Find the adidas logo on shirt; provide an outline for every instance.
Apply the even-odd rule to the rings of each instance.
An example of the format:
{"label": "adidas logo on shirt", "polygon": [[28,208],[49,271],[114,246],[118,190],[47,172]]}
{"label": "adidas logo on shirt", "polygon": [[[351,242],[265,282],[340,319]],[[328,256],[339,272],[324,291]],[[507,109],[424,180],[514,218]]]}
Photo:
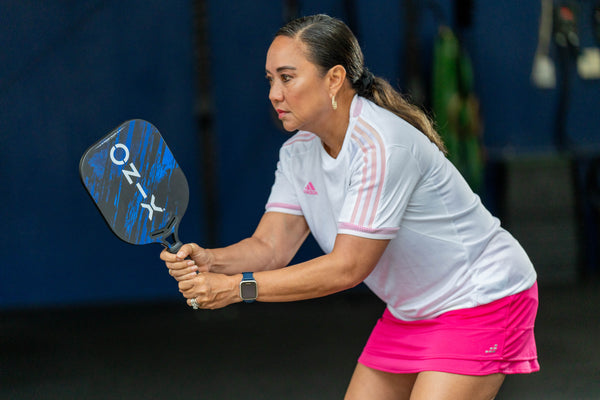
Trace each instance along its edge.
{"label": "adidas logo on shirt", "polygon": [[306,194],[312,195],[316,195],[318,194],[312,182],[309,182],[305,187],[303,191]]}

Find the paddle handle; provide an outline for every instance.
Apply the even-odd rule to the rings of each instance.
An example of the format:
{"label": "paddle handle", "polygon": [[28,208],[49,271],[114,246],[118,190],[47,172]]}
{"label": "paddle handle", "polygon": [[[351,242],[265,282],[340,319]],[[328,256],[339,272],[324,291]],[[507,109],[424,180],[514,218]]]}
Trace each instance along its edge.
{"label": "paddle handle", "polygon": [[177,217],[173,217],[164,228],[158,230],[151,233],[150,235],[155,242],[160,242],[171,254],[176,254],[183,245],[183,242],[180,241],[178,236],[179,218]]}
{"label": "paddle handle", "polygon": [[167,248],[168,251],[173,254],[176,254],[183,245],[183,242],[182,242],[178,240],[176,243]]}

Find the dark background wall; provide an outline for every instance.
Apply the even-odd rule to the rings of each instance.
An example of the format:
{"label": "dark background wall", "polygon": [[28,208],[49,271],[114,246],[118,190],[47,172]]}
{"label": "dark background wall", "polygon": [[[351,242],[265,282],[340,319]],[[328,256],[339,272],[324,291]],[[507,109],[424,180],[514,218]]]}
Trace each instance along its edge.
{"label": "dark background wall", "polygon": [[[0,141],[3,151],[0,160],[0,247],[0,308],[14,308],[82,304],[129,302],[180,298],[175,286],[158,258],[159,245],[134,247],[121,242],[109,232],[78,179],[78,161],[87,147],[124,120],[139,117],[150,121],[159,128],[190,182],[190,204],[180,231],[181,240],[202,243],[213,233],[218,244],[226,244],[251,234],[263,211],[273,177],[278,148],[286,137],[272,116],[264,76],[264,58],[274,32],[285,22],[287,2],[268,0],[242,1],[208,1],[208,18],[210,81],[214,102],[216,187],[202,180],[203,156],[195,111],[197,102],[194,48],[194,19],[192,1],[129,0],[125,1],[60,1],[8,0],[0,3]],[[462,31],[462,38],[473,60],[475,80],[485,122],[484,141],[491,161],[556,154],[555,137],[558,90],[538,90],[529,81],[537,41],[539,2],[508,0],[501,3],[474,1],[473,24]],[[406,84],[406,39],[403,28],[405,9],[401,0],[356,1],[353,15],[340,0],[299,1],[298,14],[328,13],[354,23],[368,66],[374,73],[402,86]],[[583,81],[572,71],[566,127],[569,138],[577,151],[594,151],[600,144],[599,81]],[[439,22],[430,10],[424,7],[418,33],[423,75],[428,78],[431,67],[431,47]],[[204,211],[208,191],[218,199],[217,232],[207,232]],[[581,45],[594,46],[588,19],[581,19]],[[486,200],[492,209],[498,195],[495,178],[488,178]],[[455,21],[451,0],[438,1],[448,23]],[[302,253],[305,257],[317,251],[311,242]],[[592,4],[581,0],[582,10]]]}

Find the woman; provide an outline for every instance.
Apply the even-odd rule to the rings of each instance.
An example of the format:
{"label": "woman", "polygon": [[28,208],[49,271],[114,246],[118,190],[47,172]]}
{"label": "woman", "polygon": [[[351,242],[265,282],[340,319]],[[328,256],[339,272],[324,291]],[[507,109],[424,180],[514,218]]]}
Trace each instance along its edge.
{"label": "woman", "polygon": [[[266,73],[270,86],[269,97],[286,131],[299,131],[282,146],[274,184],[262,219],[253,236],[223,249],[206,249],[187,243],[175,256],[163,250],[162,257],[190,306],[215,309],[240,301],[290,301],[315,298],[344,290],[364,282],[388,305],[361,354],[346,395],[347,399],[493,399],[507,374],[532,372],[539,369],[533,333],[537,302],[536,272],[522,248],[481,203],[446,157],[444,146],[425,114],[406,102],[385,80],[373,76],[364,66],[362,52],[352,32],[340,21],[321,14],[292,21],[277,33],[267,53]],[[303,263],[286,267],[310,232],[326,254]]]}

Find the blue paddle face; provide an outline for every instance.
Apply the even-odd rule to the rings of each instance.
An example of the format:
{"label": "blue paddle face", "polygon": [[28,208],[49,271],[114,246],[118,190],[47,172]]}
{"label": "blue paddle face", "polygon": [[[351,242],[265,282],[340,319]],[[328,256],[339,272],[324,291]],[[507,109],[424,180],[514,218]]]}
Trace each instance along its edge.
{"label": "blue paddle face", "polygon": [[111,229],[121,239],[132,244],[161,243],[174,252],[181,244],[178,239],[177,230],[179,223],[187,208],[189,193],[187,180],[158,130],[149,122],[137,119],[123,123],[87,150],[80,161],[80,175],[84,185]]}

